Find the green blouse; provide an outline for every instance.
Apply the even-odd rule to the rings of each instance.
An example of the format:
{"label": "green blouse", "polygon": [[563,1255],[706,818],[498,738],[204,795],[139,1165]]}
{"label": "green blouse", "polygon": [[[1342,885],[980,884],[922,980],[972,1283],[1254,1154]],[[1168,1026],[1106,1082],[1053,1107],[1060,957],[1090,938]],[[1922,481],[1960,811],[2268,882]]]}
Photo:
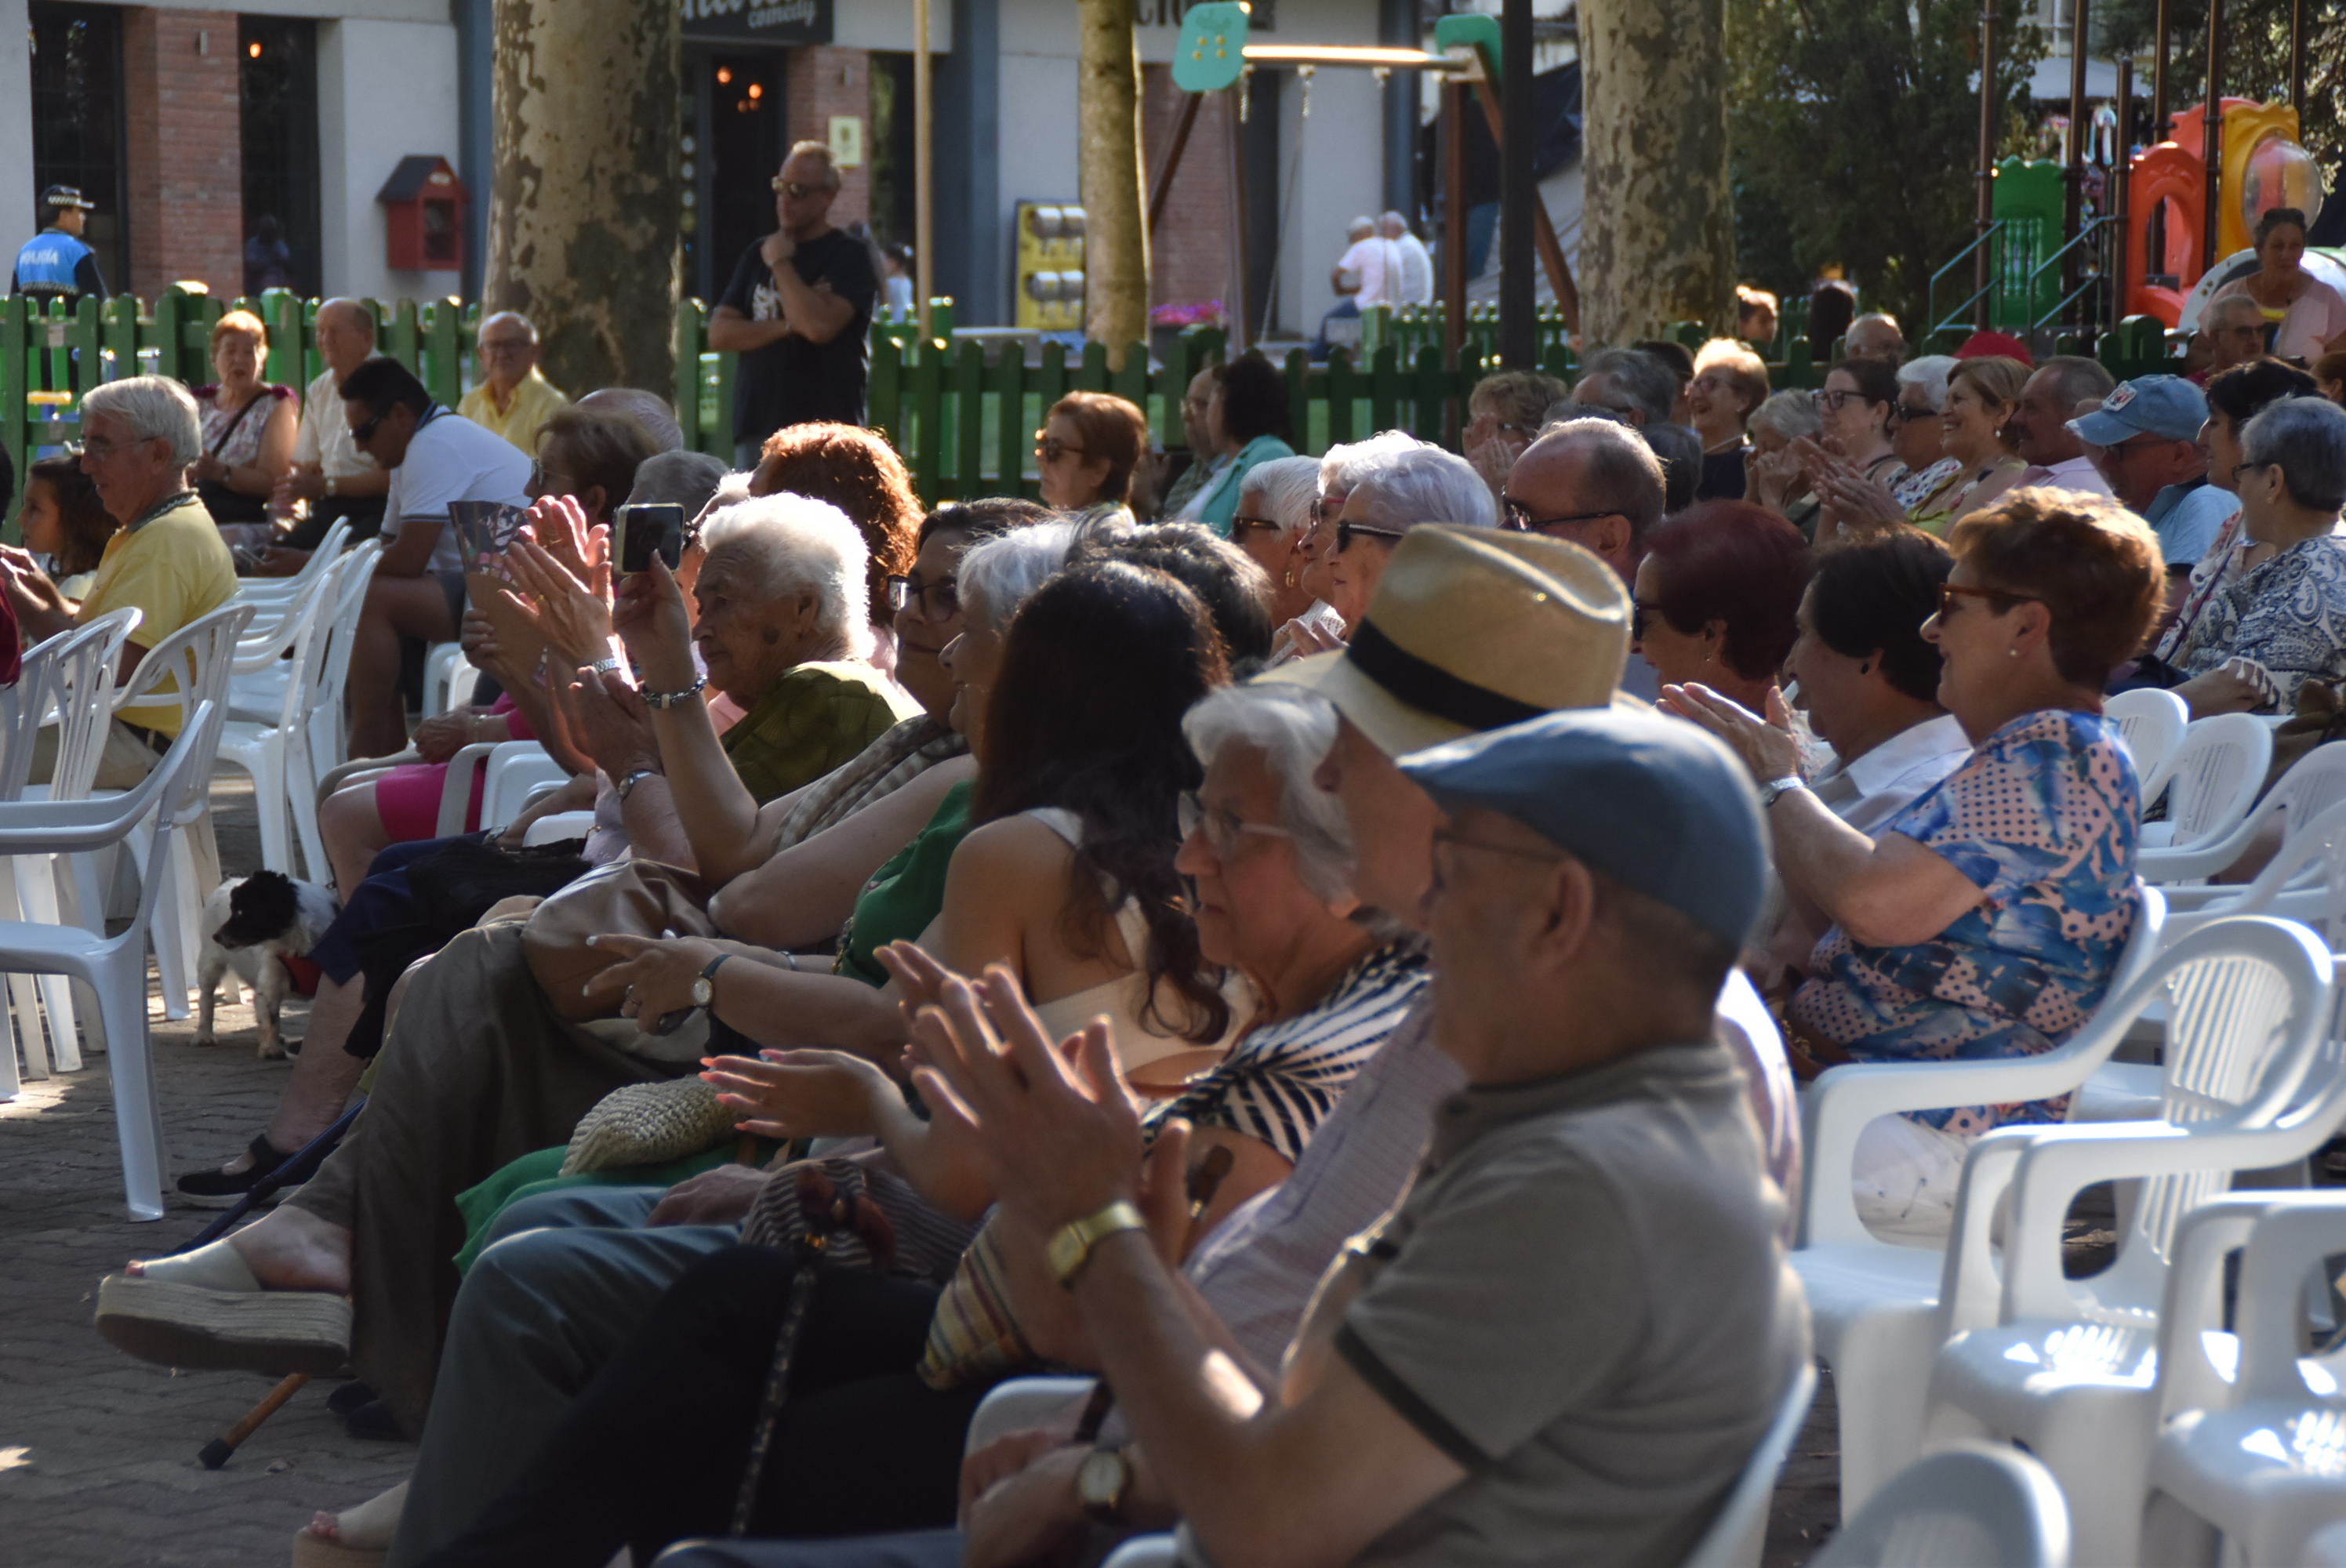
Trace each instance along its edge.
{"label": "green blouse", "polygon": [[894,941],[916,939],[941,912],[948,868],[955,849],[970,830],[974,780],[963,780],[948,789],[927,824],[907,845],[873,874],[860,894],[841,940],[833,972],[880,987],[889,979],[874,956],[877,949]]}

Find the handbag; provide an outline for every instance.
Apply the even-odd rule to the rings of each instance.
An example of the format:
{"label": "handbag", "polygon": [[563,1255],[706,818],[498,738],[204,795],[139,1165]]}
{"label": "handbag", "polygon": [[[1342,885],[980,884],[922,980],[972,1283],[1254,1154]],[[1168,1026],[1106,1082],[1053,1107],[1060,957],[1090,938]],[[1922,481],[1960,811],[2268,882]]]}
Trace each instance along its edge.
{"label": "handbag", "polygon": [[2272,738],[2272,759],[2262,793],[2270,789],[2290,769],[2321,744],[2346,738],[2346,680],[2308,679],[2300,686],[2292,714],[2275,728]]}
{"label": "handbag", "polygon": [[[586,945],[587,937],[616,932],[656,939],[665,936],[714,937],[719,934],[707,908],[715,891],[706,881],[679,868],[646,860],[622,860],[587,872],[548,896],[529,915],[521,932],[524,959],[554,1013],[566,1023],[582,1023],[618,1018],[616,1007],[589,1002],[584,994],[587,982],[623,960],[617,952]],[[687,1061],[701,1054],[696,1045]]]}
{"label": "handbag", "polygon": [[[883,1151],[874,1150],[801,1161],[784,1166],[769,1178],[742,1225],[742,1241],[746,1245],[786,1250],[829,1228],[826,1258],[831,1265],[941,1280],[950,1276],[979,1227],[931,1207],[887,1163]],[[849,1234],[839,1234],[838,1226],[853,1220]]]}

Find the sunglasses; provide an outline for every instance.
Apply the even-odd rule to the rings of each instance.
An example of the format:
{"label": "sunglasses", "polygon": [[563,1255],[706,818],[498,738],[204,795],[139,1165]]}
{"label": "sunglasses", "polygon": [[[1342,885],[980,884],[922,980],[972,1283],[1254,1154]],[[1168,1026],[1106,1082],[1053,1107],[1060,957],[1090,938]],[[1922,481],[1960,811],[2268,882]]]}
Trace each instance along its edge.
{"label": "sunglasses", "polygon": [[1066,443],[1041,431],[1035,433],[1035,453],[1046,461],[1056,463],[1063,455],[1086,455],[1086,449]]}
{"label": "sunglasses", "polygon": [[1911,405],[1900,401],[1892,405],[1890,417],[1895,422],[1907,423],[1939,418],[1939,411],[1920,405]]}
{"label": "sunglasses", "polygon": [[1666,613],[1658,606],[1633,598],[1630,627],[1633,643],[1642,643],[1647,637],[1649,623],[1649,616],[1661,616]]}
{"label": "sunglasses", "polygon": [[960,611],[956,577],[948,575],[925,584],[915,575],[892,575],[885,578],[888,606],[892,612],[901,612],[917,599],[924,617],[933,622],[948,621]]}
{"label": "sunglasses", "polygon": [[1558,515],[1543,518],[1534,516],[1531,508],[1524,502],[1511,496],[1501,499],[1503,530],[1526,533],[1542,531],[1553,527],[1577,524],[1613,516],[1627,516],[1617,508]]}
{"label": "sunglasses", "polygon": [[1276,521],[1269,518],[1238,515],[1231,519],[1230,527],[1233,536],[1243,531],[1254,529],[1276,532],[1282,526]]}
{"label": "sunglasses", "polygon": [[1348,521],[1339,521],[1336,529],[1337,554],[1341,554],[1348,550],[1354,537],[1362,535],[1397,541],[1403,536],[1403,531],[1378,527]]}
{"label": "sunglasses", "polygon": [[770,181],[770,188],[774,192],[785,195],[793,199],[802,199],[811,195],[829,188],[823,186],[810,185],[783,179],[778,176]]}
{"label": "sunglasses", "polygon": [[353,443],[362,444],[370,440],[379,428],[387,415],[383,413],[377,413],[359,425],[352,427],[351,433]]}

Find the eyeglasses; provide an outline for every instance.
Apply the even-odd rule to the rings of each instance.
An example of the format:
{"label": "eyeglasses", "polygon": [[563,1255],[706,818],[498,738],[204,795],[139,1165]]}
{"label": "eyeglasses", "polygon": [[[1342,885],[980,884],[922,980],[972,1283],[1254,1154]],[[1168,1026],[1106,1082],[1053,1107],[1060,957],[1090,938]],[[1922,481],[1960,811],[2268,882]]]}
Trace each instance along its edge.
{"label": "eyeglasses", "polygon": [[2279,466],[2275,463],[2267,462],[2244,462],[2234,465],[2230,471],[2231,476],[2236,484],[2242,474],[2248,472]]}
{"label": "eyeglasses", "polygon": [[1939,614],[1943,619],[1950,616],[1956,604],[1963,598],[1975,598],[1987,602],[1995,614],[2002,615],[2024,602],[2043,602],[2031,596],[2011,594],[2001,590],[1943,583],[1940,589]]}
{"label": "eyeglasses", "polygon": [[1249,821],[1229,809],[1208,806],[1196,790],[1187,790],[1178,797],[1177,815],[1179,828],[1184,840],[1201,833],[1217,856],[1227,859],[1236,855],[1243,838],[1250,836],[1293,840],[1296,836],[1291,830],[1270,824]]}
{"label": "eyeglasses", "polygon": [[1913,405],[1900,402],[1892,404],[1891,418],[1895,422],[1905,423],[1939,418],[1941,412],[1923,405]]}
{"label": "eyeglasses", "polygon": [[887,601],[891,611],[901,612],[917,599],[923,617],[933,622],[948,621],[961,612],[956,578],[950,575],[925,584],[915,575],[892,575],[886,578]]}
{"label": "eyeglasses", "polygon": [[1633,643],[1641,643],[1646,639],[1648,625],[1648,613],[1658,616],[1664,613],[1659,606],[1649,605],[1644,601],[1632,599],[1631,630]]}
{"label": "eyeglasses", "polygon": [[1276,532],[1280,530],[1281,524],[1275,520],[1266,518],[1239,515],[1232,517],[1230,524],[1231,532],[1234,536],[1244,530],[1256,529]]}
{"label": "eyeglasses", "polygon": [[1403,531],[1378,527],[1348,521],[1339,521],[1336,530],[1336,548],[1339,555],[1348,550],[1354,537],[1362,535],[1397,541],[1403,536]]}
{"label": "eyeglasses", "polygon": [[80,443],[77,451],[70,443],[66,449],[68,454],[102,462],[108,460],[133,443],[123,443],[90,439]]}
{"label": "eyeglasses", "polygon": [[1036,431],[1035,451],[1046,461],[1056,463],[1063,455],[1086,456],[1086,449],[1067,443],[1041,431]]}
{"label": "eyeglasses", "polygon": [[1810,395],[1813,406],[1831,412],[1838,412],[1851,400],[1857,400],[1862,403],[1868,401],[1861,392],[1837,389],[1813,391]]}
{"label": "eyeglasses", "polygon": [[1503,528],[1506,531],[1536,532],[1554,527],[1588,523],[1606,517],[1627,515],[1617,509],[1609,509],[1535,518],[1527,504],[1511,496],[1502,498]]}
{"label": "eyeglasses", "polygon": [[802,199],[811,194],[829,189],[827,186],[810,185],[799,182],[786,180],[777,175],[770,181],[770,188],[774,192],[785,195],[793,199]]}
{"label": "eyeglasses", "polygon": [[482,358],[493,358],[524,353],[533,346],[528,340],[516,339],[508,341],[484,341],[479,344],[478,351]]}

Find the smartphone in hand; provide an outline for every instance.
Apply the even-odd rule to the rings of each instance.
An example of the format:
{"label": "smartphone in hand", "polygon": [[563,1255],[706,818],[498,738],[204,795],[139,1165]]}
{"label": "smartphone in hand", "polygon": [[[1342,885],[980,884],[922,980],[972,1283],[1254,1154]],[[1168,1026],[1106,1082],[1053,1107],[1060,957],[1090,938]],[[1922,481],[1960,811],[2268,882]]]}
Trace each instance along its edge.
{"label": "smartphone in hand", "polygon": [[615,518],[613,551],[617,575],[624,576],[644,572],[657,555],[673,572],[679,565],[685,525],[684,508],[675,504],[638,504],[619,506]]}

